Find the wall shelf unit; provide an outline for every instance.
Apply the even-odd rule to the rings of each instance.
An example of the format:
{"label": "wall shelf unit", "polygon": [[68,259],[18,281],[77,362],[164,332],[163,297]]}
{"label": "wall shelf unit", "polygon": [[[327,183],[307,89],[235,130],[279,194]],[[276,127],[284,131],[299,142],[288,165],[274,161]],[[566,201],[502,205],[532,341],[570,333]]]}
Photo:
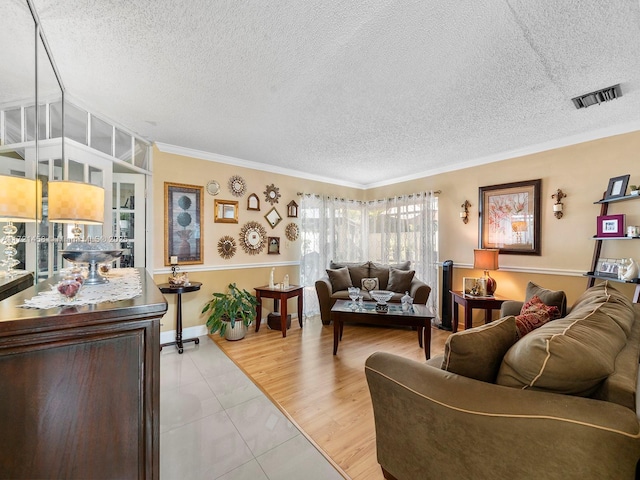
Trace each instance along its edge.
{"label": "wall shelf unit", "polygon": [[[633,303],[640,303],[640,279],[637,278],[631,281],[621,280],[615,277],[597,274],[597,268],[598,262],[601,256],[602,246],[602,241],[636,240],[640,239],[635,237],[602,237],[594,236],[595,244],[590,271],[584,275],[588,277],[587,288],[593,287],[596,279],[606,280],[620,283],[635,284],[636,286],[633,298]],[[601,205],[600,216],[608,215],[609,204],[632,200],[640,199],[639,195],[627,195],[625,196],[608,199],[602,199],[593,203]]]}

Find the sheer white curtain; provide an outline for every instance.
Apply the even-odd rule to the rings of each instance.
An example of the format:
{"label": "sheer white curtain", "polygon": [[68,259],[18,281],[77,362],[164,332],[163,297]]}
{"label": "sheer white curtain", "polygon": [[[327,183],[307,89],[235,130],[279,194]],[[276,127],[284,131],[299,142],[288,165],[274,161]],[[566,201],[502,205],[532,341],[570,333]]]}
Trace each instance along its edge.
{"label": "sheer white curtain", "polygon": [[369,260],[381,263],[398,263],[409,259],[417,277],[432,287],[428,305],[437,313],[438,286],[437,275],[438,252],[437,247],[437,197],[431,192],[427,192],[367,202],[310,195],[303,195],[300,207],[301,268],[301,282],[305,288],[304,303],[306,316],[320,312],[314,285],[316,280],[323,276],[331,260],[349,262],[365,261]]}
{"label": "sheer white curtain", "polygon": [[369,242],[368,255],[370,260],[382,263],[397,263],[409,260],[417,278],[424,282],[432,288],[427,304],[436,313],[439,295],[437,274],[438,256],[438,232],[437,198],[433,192],[425,192],[368,202],[368,234]]}

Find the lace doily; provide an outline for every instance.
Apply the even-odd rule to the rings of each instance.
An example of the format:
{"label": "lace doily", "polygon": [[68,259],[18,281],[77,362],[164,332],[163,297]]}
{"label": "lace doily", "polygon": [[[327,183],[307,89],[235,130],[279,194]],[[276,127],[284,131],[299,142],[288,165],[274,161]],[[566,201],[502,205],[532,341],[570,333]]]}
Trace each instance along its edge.
{"label": "lace doily", "polygon": [[53,308],[61,306],[73,306],[97,304],[104,302],[112,302],[134,298],[142,294],[142,290],[140,276],[138,270],[134,268],[120,268],[112,269],[106,276],[110,282],[97,285],[83,285],[77,295],[71,300],[66,299],[57,290],[56,285],[52,285],[50,291],[44,291],[24,302],[20,307],[25,308],[33,308],[42,309]]}

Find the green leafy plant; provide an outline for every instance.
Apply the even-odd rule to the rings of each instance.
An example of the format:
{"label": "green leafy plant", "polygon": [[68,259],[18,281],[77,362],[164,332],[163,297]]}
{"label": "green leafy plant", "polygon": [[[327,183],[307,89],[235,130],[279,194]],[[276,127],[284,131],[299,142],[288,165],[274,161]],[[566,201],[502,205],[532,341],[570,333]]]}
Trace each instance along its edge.
{"label": "green leafy plant", "polygon": [[256,297],[243,289],[239,289],[234,282],[228,285],[229,293],[213,293],[213,298],[206,303],[201,313],[208,314],[206,324],[212,334],[219,330],[220,336],[224,336],[227,326],[230,325],[232,329],[237,321],[242,321],[247,328],[256,318],[256,308],[258,304]]}
{"label": "green leafy plant", "polygon": [[631,191],[635,191],[640,190],[640,186],[636,185],[630,185],[630,189]]}

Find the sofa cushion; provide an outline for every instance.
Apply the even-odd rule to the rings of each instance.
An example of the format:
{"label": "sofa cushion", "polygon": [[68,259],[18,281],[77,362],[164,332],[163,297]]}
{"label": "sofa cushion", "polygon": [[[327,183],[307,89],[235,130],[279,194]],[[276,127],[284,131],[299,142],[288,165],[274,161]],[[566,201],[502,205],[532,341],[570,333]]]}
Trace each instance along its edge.
{"label": "sofa cushion", "polygon": [[370,263],[370,267],[369,276],[378,278],[379,282],[379,288],[385,290],[387,289],[389,278],[389,267],[393,267],[402,270],[408,271],[410,267],[410,261],[406,261],[398,264],[394,264],[388,265],[384,264],[380,264],[373,262]]}
{"label": "sofa cushion", "polygon": [[405,271],[389,266],[389,278],[387,286],[387,290],[398,293],[402,293],[406,292],[410,290],[411,283],[415,274],[415,270],[411,270]]}
{"label": "sofa cushion", "polygon": [[534,296],[538,296],[545,305],[551,306],[555,306],[559,309],[556,318],[564,317],[566,315],[567,305],[566,296],[563,291],[555,291],[543,288],[532,282],[529,282],[526,288],[525,295],[525,303],[529,301]]}
{"label": "sofa cushion", "polygon": [[337,269],[347,267],[351,278],[352,286],[356,286],[360,287],[362,278],[369,277],[369,262],[348,262],[338,263],[331,261],[329,268],[332,269]]}
{"label": "sofa cushion", "polygon": [[366,291],[368,292],[372,290],[378,290],[379,288],[379,283],[378,278],[374,277],[371,277],[367,278],[362,278],[361,283],[361,289]]}
{"label": "sofa cushion", "polygon": [[557,317],[559,314],[558,306],[546,306],[536,294],[530,300],[523,305],[520,315],[515,316],[517,332],[517,336],[519,339],[534,330],[540,327],[550,320]]}
{"label": "sofa cushion", "polygon": [[348,288],[353,286],[349,271],[347,267],[344,267],[336,269],[326,269],[332,288],[333,293],[334,292],[343,290],[347,290]]}
{"label": "sofa cushion", "polygon": [[579,311],[591,309],[595,304],[606,302],[606,306],[603,310],[614,321],[621,327],[627,337],[629,337],[634,320],[633,309],[633,303],[623,294],[612,286],[610,282],[606,281],[588,289],[577,299],[571,309],[572,314],[574,310]]}
{"label": "sofa cushion", "polygon": [[458,332],[450,335],[445,344],[445,352],[441,368],[447,371],[485,382],[494,382],[504,356],[509,349],[516,341],[516,332],[515,319],[512,315],[485,325]]}
{"label": "sofa cushion", "polygon": [[496,380],[498,384],[520,388],[529,388],[565,394],[589,396],[598,388],[601,382],[613,372],[616,358],[626,343],[626,335],[622,328],[610,316],[613,310],[618,315],[633,317],[633,310],[629,309],[626,314],[620,310],[614,301],[610,303],[612,296],[600,296],[600,288],[594,287],[586,299],[591,300],[590,295],[595,295],[601,298],[601,302],[586,302],[573,308],[568,316],[548,323],[530,333],[513,345],[505,355]]}

